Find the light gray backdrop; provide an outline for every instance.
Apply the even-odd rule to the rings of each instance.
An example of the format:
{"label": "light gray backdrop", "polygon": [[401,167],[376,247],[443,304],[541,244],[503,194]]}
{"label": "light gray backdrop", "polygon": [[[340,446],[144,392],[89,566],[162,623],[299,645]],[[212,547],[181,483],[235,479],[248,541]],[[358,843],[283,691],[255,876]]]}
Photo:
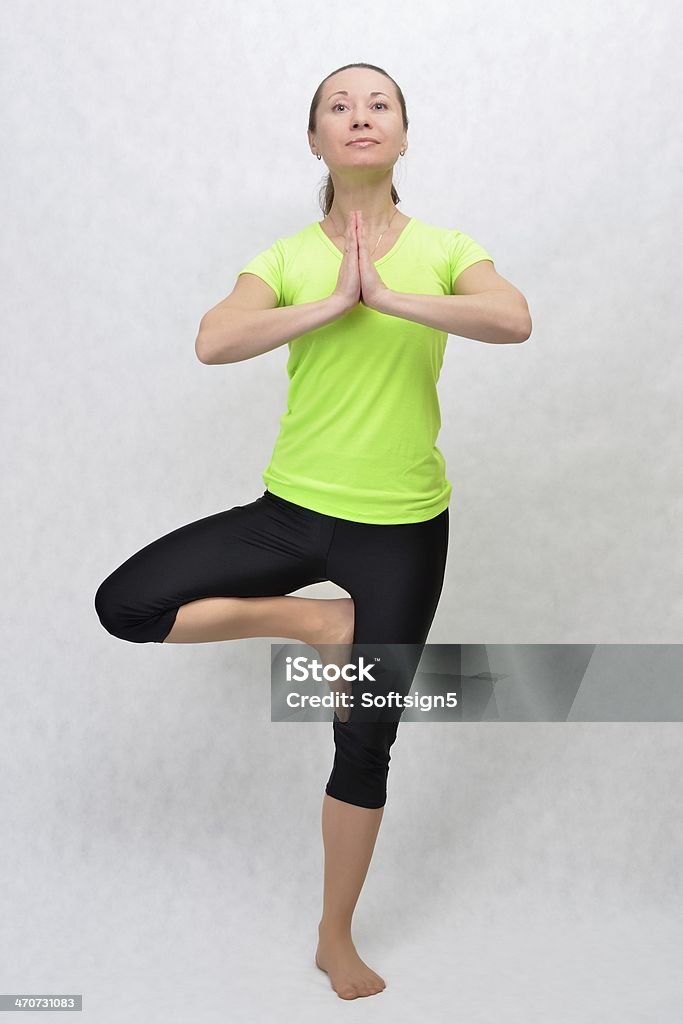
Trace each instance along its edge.
{"label": "light gray backdrop", "polygon": [[[677,1022],[682,997],[674,969],[681,894],[681,726],[677,723],[497,723],[404,727],[393,750],[387,810],[355,924],[359,952],[388,982],[382,995],[343,1005],[313,963],[321,884],[320,803],[332,760],[331,725],[270,723],[270,639],[190,646],[130,645],[104,632],[92,606],[98,583],[134,551],[179,525],[259,496],[286,395],[286,346],[241,364],[207,367],[195,359],[194,342],[200,317],[230,291],[241,265],[274,240],[321,218],[316,195],[326,168],[311,155],[306,138],[307,110],[319,80],[344,63],[368,60],[393,74],[407,95],[410,147],[394,178],[406,214],[472,234],[529,301],[535,329],[528,343],[504,347],[451,337],[440,383],[443,425],[439,441],[454,487],[446,583],[429,641],[444,643],[679,643],[683,625],[681,269],[680,11],[674,3],[444,2],[305,5],[16,0],[4,6],[2,60],[4,530],[5,595],[2,646],[0,993],[82,993],[88,1020],[135,1023],[351,1019],[546,1023]],[[299,593],[339,597],[338,587],[319,585]]]}

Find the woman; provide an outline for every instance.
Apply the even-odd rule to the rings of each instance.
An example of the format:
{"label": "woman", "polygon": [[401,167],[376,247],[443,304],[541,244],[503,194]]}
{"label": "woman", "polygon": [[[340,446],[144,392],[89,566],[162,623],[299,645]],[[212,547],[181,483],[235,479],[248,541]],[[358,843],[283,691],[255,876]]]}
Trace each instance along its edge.
{"label": "woman", "polygon": [[[434,227],[400,212],[391,171],[408,146],[405,98],[395,81],[381,68],[360,62],[340,68],[321,81],[311,104],[308,133],[311,152],[329,168],[323,207],[325,217],[255,256],[240,273],[232,293],[202,318],[196,344],[197,357],[205,364],[235,363],[289,343],[287,408],[264,480],[267,490],[256,500],[184,525],[137,552],[100,584],[94,603],[103,626],[114,635],[133,642],[199,643],[250,637],[288,637],[324,650],[351,651],[358,643],[411,645],[408,686],[426,641],[442,589],[448,542],[450,485],[436,440],[441,421],[436,388],[448,333],[491,343],[521,342],[529,336],[531,324],[524,295],[495,272],[490,254],[462,232]],[[316,960],[341,998],[349,999],[381,992],[385,981],[360,959],[351,937],[351,920],[368,869],[383,814],[391,747],[396,737],[398,720],[357,721],[351,711],[334,715],[335,759],[323,799],[324,891]],[[351,596],[326,601],[292,596],[293,591],[329,579]]]}

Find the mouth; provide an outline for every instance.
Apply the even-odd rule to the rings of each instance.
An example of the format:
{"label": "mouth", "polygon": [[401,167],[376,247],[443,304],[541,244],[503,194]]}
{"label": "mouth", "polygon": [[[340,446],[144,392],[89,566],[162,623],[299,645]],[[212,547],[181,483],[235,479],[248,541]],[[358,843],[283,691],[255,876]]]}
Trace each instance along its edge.
{"label": "mouth", "polygon": [[362,147],[374,145],[379,144],[374,140],[360,139],[362,140],[354,140],[346,144],[349,146],[358,146]]}

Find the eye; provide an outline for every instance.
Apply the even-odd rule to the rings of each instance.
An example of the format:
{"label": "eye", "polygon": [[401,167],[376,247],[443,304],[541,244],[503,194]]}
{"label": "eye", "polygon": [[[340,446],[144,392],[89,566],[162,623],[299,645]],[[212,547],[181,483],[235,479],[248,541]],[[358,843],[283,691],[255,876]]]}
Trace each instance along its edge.
{"label": "eye", "polygon": [[[334,111],[337,107],[346,105],[341,102],[343,101],[339,101],[333,105],[332,110]],[[387,104],[382,101],[376,101],[372,106],[381,105],[387,108]]]}

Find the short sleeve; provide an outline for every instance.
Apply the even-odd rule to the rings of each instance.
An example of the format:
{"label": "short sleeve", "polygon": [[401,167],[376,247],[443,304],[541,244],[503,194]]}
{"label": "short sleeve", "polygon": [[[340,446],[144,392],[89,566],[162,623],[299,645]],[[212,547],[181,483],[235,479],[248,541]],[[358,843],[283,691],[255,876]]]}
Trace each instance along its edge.
{"label": "short sleeve", "polygon": [[471,237],[460,231],[454,230],[451,234],[450,261],[450,273],[451,291],[453,292],[456,279],[467,268],[477,262],[484,260],[489,260],[493,263],[493,258],[488,251]]}
{"label": "short sleeve", "polygon": [[244,273],[252,273],[264,280],[274,291],[278,299],[278,306],[284,305],[283,292],[284,264],[284,255],[281,241],[277,240],[273,245],[254,256],[239,272],[238,276]]}

